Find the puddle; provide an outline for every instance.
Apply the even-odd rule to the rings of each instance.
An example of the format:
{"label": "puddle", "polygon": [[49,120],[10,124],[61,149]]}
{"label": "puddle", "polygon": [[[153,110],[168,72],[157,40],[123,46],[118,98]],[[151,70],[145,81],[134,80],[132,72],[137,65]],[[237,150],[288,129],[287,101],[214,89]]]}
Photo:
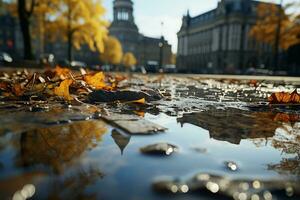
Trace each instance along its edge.
{"label": "puddle", "polygon": [[[162,199],[237,199],[241,200],[278,199],[299,199],[300,167],[300,120],[298,108],[292,107],[270,107],[265,104],[265,96],[271,92],[281,88],[283,83],[277,84],[262,82],[255,87],[246,82],[202,80],[189,79],[179,84],[168,80],[161,84],[161,89],[168,94],[168,99],[156,103],[150,106],[121,105],[71,106],[66,105],[62,106],[54,105],[45,106],[19,105],[21,103],[1,104],[0,151],[0,199],[24,199],[32,197],[34,199]],[[166,128],[164,132],[148,135],[140,135],[126,133],[126,125],[130,120],[122,124],[123,129],[98,119],[105,113],[104,106],[115,112],[132,114],[152,123]],[[166,154],[172,152],[171,156],[154,156],[150,154]],[[288,90],[295,89],[296,85],[286,84]],[[149,83],[149,87],[156,88],[158,83]],[[189,87],[185,87],[188,82]]]}

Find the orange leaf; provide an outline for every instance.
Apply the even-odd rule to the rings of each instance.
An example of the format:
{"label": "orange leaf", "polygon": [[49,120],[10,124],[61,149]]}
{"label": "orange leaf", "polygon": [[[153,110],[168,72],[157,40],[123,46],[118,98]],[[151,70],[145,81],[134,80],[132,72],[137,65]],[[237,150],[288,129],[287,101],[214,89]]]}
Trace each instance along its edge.
{"label": "orange leaf", "polygon": [[143,99],[133,100],[135,101],[124,102],[127,103],[131,103],[144,104],[146,103],[145,98],[141,98]]}
{"label": "orange leaf", "polygon": [[69,86],[73,83],[73,80],[69,79],[67,79],[61,82],[59,87],[55,87],[54,89],[54,93],[58,96],[62,97],[66,100],[68,100],[69,101],[74,99],[70,96],[69,90]]}
{"label": "orange leaf", "polygon": [[145,112],[143,111],[134,111],[135,114],[141,117],[145,117]]}
{"label": "orange leaf", "polygon": [[300,103],[300,94],[297,93],[297,90],[295,90],[291,95],[291,101],[294,103]]}
{"label": "orange leaf", "polygon": [[294,104],[300,103],[300,96],[297,92],[297,90],[295,90],[292,94],[285,92],[277,92],[272,94],[268,99],[269,103],[272,104],[281,104],[296,103]]}
{"label": "orange leaf", "polygon": [[8,83],[4,82],[0,82],[0,90],[7,90],[8,88]]}
{"label": "orange leaf", "polygon": [[87,81],[85,82],[96,89],[102,89],[106,87],[105,80],[105,76],[103,72],[99,72],[94,75],[88,75],[84,76],[84,80]]}
{"label": "orange leaf", "polygon": [[23,86],[22,88],[21,84],[15,84],[12,89],[13,93],[17,96],[22,96],[24,93]]}
{"label": "orange leaf", "polygon": [[58,66],[56,66],[55,71],[56,75],[58,76],[62,79],[66,79],[69,75],[69,74],[71,71],[70,69],[66,68],[62,68]]}

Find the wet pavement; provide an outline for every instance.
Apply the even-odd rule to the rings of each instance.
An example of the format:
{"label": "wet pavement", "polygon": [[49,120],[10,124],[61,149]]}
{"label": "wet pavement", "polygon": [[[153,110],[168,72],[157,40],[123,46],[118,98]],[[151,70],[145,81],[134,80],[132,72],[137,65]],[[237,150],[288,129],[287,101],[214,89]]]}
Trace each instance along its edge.
{"label": "wet pavement", "polygon": [[[273,91],[292,91],[299,88],[300,80],[286,80],[214,79],[193,76],[189,77],[175,76],[145,76],[135,75],[130,81],[130,87],[139,90],[146,88],[157,90],[164,96],[163,100],[147,103],[143,105],[118,103],[70,105],[65,103],[31,102],[0,102],[0,199],[126,199],[130,200],[141,199],[234,199],[243,200],[300,199],[300,105],[268,105],[267,98]],[[154,129],[146,135],[145,130]]]}

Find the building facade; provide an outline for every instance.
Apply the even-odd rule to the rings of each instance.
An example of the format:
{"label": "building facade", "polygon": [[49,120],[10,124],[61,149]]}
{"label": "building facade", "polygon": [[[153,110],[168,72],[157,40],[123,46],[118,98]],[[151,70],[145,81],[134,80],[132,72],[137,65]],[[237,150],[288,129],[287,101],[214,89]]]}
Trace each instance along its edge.
{"label": "building facade", "polygon": [[272,49],[270,45],[259,43],[249,36],[249,32],[251,28],[256,22],[256,10],[259,2],[252,0],[221,0],[218,4],[217,8],[199,15],[195,17],[191,17],[188,12],[183,18],[181,28],[177,35],[178,39],[177,66],[178,70],[183,72],[198,73],[243,73],[247,69],[259,66],[267,66],[271,65],[272,59]]}
{"label": "building facade", "polygon": [[20,28],[18,20],[7,12],[4,8],[0,8],[0,52],[4,52],[8,53],[15,58],[19,58],[22,57],[23,47],[22,38],[20,30]]}
{"label": "building facade", "polygon": [[171,51],[171,45],[163,38],[165,37],[155,38],[147,37],[139,33],[139,30],[134,20],[133,9],[134,5],[131,0],[114,0],[113,5],[113,20],[111,25],[109,29],[110,35],[114,36],[121,42],[123,49],[123,53],[129,52],[133,53],[137,59],[139,65],[146,66],[149,62],[158,64],[162,66],[168,64],[170,65],[172,52]]}

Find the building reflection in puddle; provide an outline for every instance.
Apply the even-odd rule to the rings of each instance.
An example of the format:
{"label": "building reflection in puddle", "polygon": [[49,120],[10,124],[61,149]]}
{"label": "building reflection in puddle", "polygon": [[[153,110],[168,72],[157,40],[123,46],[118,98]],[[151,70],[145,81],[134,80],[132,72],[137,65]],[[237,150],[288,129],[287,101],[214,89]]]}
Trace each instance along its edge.
{"label": "building reflection in puddle", "polygon": [[280,163],[270,164],[266,167],[270,170],[273,170],[281,174],[300,176],[300,122],[300,116],[296,113],[291,114],[270,112],[255,112],[247,111],[231,108],[225,110],[221,110],[214,108],[210,109],[210,110],[197,113],[184,114],[182,118],[178,118],[177,120],[183,127],[183,124],[188,123],[208,130],[211,138],[221,141],[226,141],[230,143],[239,145],[243,139],[251,141],[258,147],[269,146],[281,151],[281,155],[282,159]]}

